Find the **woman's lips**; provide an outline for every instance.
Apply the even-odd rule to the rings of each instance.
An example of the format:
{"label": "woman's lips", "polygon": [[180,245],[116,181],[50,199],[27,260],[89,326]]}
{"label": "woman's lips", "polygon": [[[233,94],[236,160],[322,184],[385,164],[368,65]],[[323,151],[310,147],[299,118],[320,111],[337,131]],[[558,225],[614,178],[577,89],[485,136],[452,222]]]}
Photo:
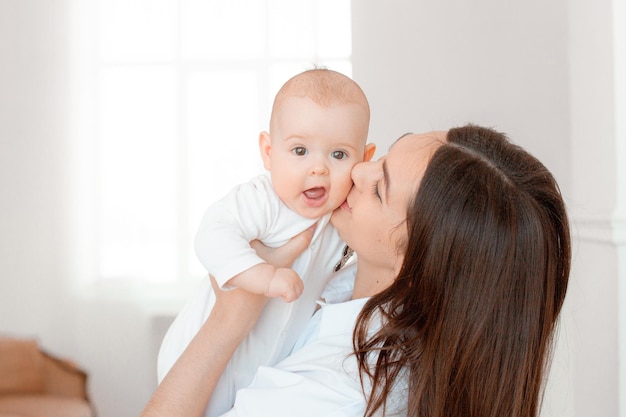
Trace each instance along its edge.
{"label": "woman's lips", "polygon": [[324,187],[315,187],[304,191],[303,193],[305,201],[309,206],[314,207],[319,207],[326,203],[328,197],[328,193]]}
{"label": "woman's lips", "polygon": [[351,209],[349,205],[347,200],[346,200],[341,204],[340,208],[351,213]]}

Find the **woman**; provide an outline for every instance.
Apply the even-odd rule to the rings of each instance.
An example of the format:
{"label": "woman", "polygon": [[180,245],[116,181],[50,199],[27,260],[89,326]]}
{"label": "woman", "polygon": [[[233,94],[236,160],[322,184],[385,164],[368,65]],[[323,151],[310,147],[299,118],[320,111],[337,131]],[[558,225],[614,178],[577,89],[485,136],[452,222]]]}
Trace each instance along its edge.
{"label": "woman", "polygon": [[[240,391],[232,415],[316,415],[503,416],[537,417],[553,331],[566,293],[570,261],[570,245],[568,223],[563,201],[553,177],[541,163],[495,131],[472,125],[456,129],[419,135],[405,135],[394,144],[387,155],[377,161],[359,164],[352,171],[354,186],[344,204],[333,215],[333,223],[358,256],[352,301],[336,305],[358,316],[347,332],[326,335],[323,327],[338,320],[331,306],[322,308],[310,331],[293,355],[274,368],[260,369],[253,387]],[[155,394],[143,415],[201,415],[214,384],[235,347],[251,328],[263,304],[263,299],[239,292],[222,293],[217,307]],[[304,235],[278,252],[265,253],[271,263],[287,265],[306,241]]]}

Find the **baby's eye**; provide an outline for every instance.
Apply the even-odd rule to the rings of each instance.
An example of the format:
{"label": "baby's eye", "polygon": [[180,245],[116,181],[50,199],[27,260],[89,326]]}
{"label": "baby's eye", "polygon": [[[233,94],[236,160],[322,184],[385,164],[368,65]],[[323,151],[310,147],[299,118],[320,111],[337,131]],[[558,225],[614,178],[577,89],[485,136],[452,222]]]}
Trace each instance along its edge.
{"label": "baby's eye", "polygon": [[344,159],[348,157],[347,153],[343,151],[337,150],[338,151],[333,151],[331,154],[332,158],[338,159],[340,160]]}
{"label": "baby's eye", "polygon": [[307,154],[307,149],[303,147],[299,146],[292,149],[292,153],[297,156],[303,156]]}

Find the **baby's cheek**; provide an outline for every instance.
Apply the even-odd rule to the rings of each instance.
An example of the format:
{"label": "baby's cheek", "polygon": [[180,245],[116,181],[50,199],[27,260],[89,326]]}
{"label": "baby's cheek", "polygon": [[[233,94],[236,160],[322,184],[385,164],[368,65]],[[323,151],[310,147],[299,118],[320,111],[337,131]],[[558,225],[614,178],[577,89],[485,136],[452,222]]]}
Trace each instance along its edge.
{"label": "baby's cheek", "polygon": [[333,170],[332,174],[331,194],[334,196],[332,197],[341,200],[339,204],[343,203],[352,186],[353,183],[351,175],[352,169],[352,165]]}
{"label": "baby's cheek", "polygon": [[348,194],[353,184],[351,177],[347,177],[347,179],[345,178],[338,182],[336,189],[337,191],[337,195],[342,199],[342,203],[343,201]]}

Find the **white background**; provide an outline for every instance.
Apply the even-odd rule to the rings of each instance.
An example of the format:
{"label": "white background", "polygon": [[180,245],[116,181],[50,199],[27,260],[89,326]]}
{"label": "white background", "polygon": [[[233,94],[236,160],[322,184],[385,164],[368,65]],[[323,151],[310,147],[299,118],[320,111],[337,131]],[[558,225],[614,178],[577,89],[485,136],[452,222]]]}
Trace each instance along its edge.
{"label": "white background", "polygon": [[[620,404],[624,382],[623,321],[626,297],[619,281],[626,282],[626,212],[625,41],[626,14],[622,1],[534,0],[510,2],[491,0],[453,1],[389,1],[358,0],[353,2],[353,75],[366,91],[372,106],[371,138],[383,149],[403,132],[445,128],[470,121],[497,127],[541,158],[558,178],[568,202],[573,221],[575,263],[543,416],[625,416],[626,408]],[[0,0],[0,332],[36,336],[48,351],[73,358],[90,372],[90,392],[102,417],[137,416],[153,390],[155,354],[163,330],[169,319],[167,297],[154,296],[139,303],[131,290],[97,291],[91,297],[74,289],[84,266],[75,236],[76,202],[72,195],[71,112],[67,32],[70,0]]]}

